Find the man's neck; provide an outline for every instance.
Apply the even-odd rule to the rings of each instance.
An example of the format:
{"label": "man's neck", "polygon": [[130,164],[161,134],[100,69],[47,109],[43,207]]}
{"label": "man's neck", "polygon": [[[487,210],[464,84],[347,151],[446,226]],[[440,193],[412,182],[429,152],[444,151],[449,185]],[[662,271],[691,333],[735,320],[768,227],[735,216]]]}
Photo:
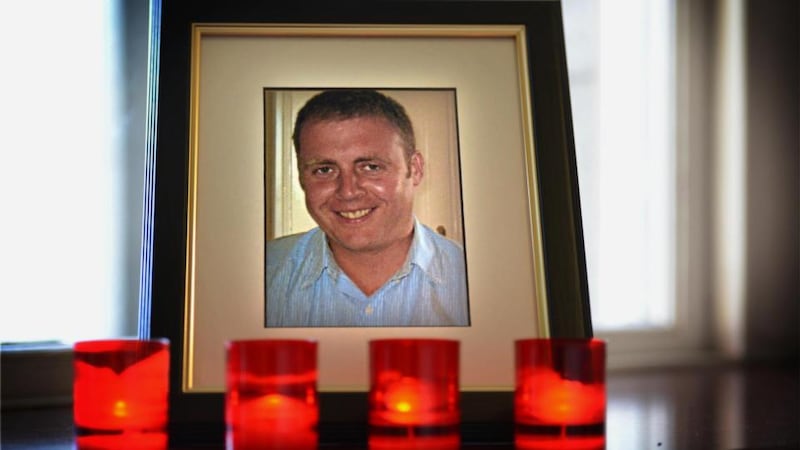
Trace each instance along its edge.
{"label": "man's neck", "polygon": [[388,281],[402,266],[406,260],[413,240],[413,229],[408,237],[395,243],[386,248],[374,251],[365,252],[361,251],[357,252],[332,245],[331,249],[334,259],[341,269],[365,295],[370,296]]}

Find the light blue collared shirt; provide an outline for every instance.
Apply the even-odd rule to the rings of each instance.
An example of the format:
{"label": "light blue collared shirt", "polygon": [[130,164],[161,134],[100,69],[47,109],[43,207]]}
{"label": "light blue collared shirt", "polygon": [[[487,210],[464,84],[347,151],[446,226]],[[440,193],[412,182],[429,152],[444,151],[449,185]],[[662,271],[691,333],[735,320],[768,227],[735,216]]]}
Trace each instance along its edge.
{"label": "light blue collared shirt", "polygon": [[326,236],[319,228],[267,242],[266,282],[267,286],[266,327],[325,327],[376,326],[469,326],[469,314],[464,252],[460,245],[439,235],[415,219],[413,240],[406,260],[399,270],[371,296],[365,295],[337,265],[327,244]]}

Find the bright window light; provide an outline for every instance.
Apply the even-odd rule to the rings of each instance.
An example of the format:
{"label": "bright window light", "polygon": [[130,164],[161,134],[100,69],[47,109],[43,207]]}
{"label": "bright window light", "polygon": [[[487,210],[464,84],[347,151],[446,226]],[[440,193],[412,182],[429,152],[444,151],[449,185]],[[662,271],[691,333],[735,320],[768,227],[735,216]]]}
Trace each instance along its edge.
{"label": "bright window light", "polygon": [[670,327],[675,321],[675,253],[677,248],[675,223],[676,147],[674,112],[675,98],[675,0],[563,0],[563,11],[582,208],[593,325],[596,331],[647,329]]}
{"label": "bright window light", "polygon": [[101,0],[72,2],[55,1],[11,2],[4,5],[4,24],[0,31],[0,52],[3,56],[3,70],[0,76],[0,114],[2,118],[0,178],[4,216],[2,223],[2,311],[0,315],[0,342],[56,340],[68,343],[77,339],[113,336],[121,332],[123,246],[121,232],[123,202],[121,196],[122,147],[119,135],[117,49],[114,2]]}

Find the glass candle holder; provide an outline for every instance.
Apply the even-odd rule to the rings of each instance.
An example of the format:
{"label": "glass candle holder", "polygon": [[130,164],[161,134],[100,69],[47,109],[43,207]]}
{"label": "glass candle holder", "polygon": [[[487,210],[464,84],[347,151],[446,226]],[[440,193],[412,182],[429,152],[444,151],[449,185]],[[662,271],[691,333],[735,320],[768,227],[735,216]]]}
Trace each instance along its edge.
{"label": "glass candle holder", "polygon": [[564,448],[575,449],[602,449],[605,445],[605,418],[606,400],[605,377],[606,343],[596,339],[525,339],[515,341],[516,371],[515,400],[515,441],[517,448],[526,449]]}
{"label": "glass candle holder", "polygon": [[460,447],[459,370],[459,341],[431,339],[386,339],[370,341],[369,444],[370,449],[454,449]]}
{"label": "glass candle holder", "polygon": [[317,427],[319,415],[317,385],[317,342],[304,340],[242,340],[227,342],[226,347],[226,394],[225,398],[226,436],[227,450],[279,449],[283,450],[306,449],[317,449]]}
{"label": "glass candle holder", "polygon": [[131,339],[111,339],[78,342],[73,345],[74,358],[73,408],[77,449],[129,449],[150,450],[167,449],[168,390],[169,382],[169,342],[164,339],[143,340]]}

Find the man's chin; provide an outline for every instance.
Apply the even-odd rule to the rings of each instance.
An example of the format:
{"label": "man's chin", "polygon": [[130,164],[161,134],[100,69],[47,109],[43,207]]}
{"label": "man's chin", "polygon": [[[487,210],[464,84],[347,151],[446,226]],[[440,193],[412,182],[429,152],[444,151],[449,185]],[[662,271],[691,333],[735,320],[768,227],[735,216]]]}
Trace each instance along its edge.
{"label": "man's chin", "polygon": [[334,252],[341,250],[351,253],[374,253],[379,252],[384,247],[376,239],[365,239],[364,234],[355,237],[341,236],[334,235],[333,239],[329,234],[329,245]]}
{"label": "man's chin", "polygon": [[331,246],[333,251],[342,250],[351,253],[375,253],[380,251],[381,247],[372,243],[349,242],[345,242],[337,241],[337,244]]}

